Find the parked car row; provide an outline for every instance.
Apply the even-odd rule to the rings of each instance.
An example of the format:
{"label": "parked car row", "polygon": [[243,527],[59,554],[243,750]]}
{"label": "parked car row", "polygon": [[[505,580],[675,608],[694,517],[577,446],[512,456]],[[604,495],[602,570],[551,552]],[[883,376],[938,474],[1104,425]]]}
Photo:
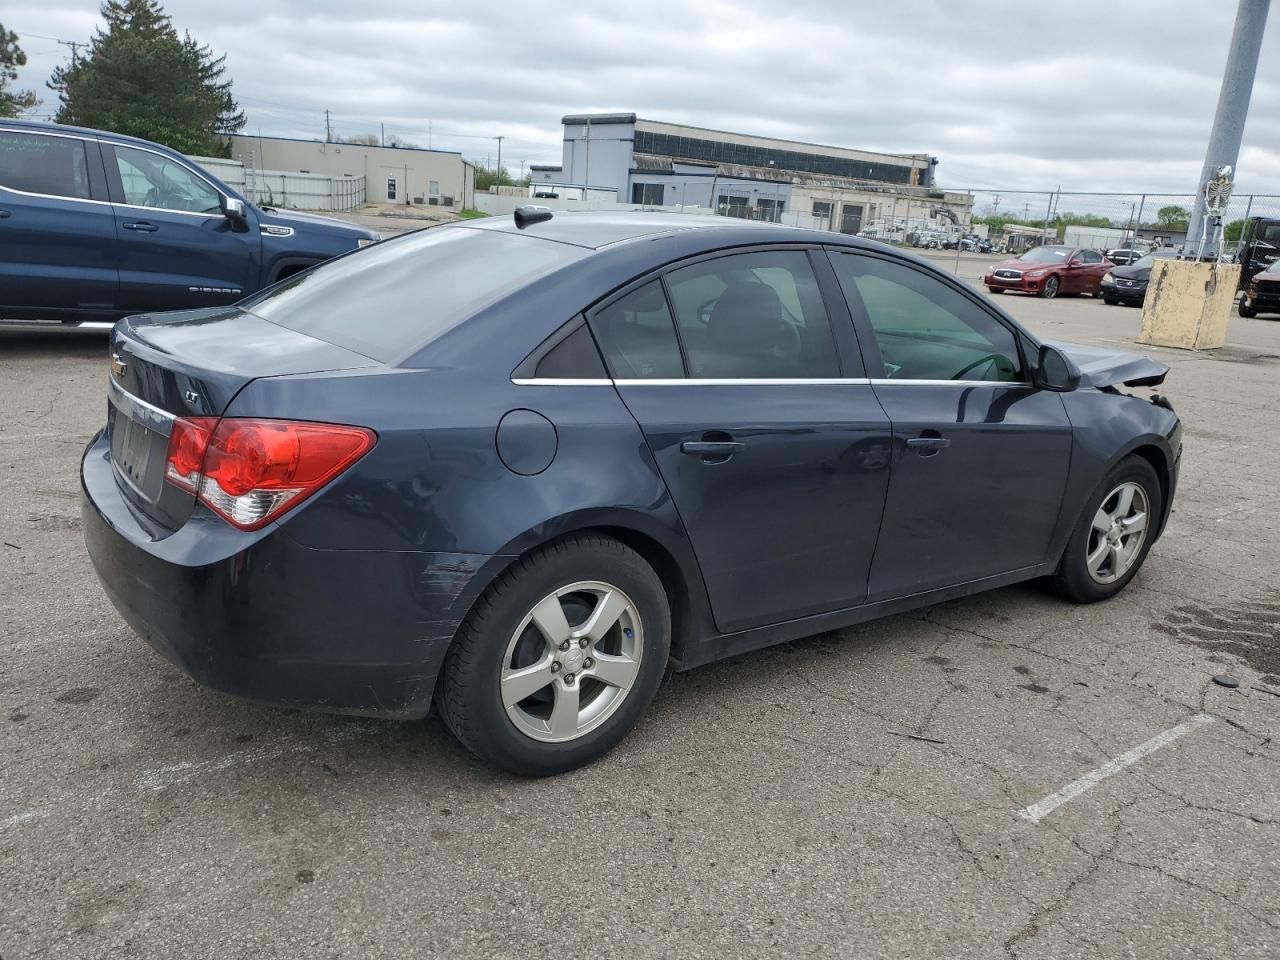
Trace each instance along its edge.
{"label": "parked car row", "polygon": [[330,218],[258,207],[185,157],[158,144],[116,134],[46,123],[0,120],[0,318],[7,320],[54,320],[70,323],[114,321],[130,313],[231,304],[266,286],[330,258],[380,240],[378,233]]}
{"label": "parked car row", "polygon": [[1141,306],[1145,299],[1153,264],[1159,259],[1176,259],[1180,252],[1174,249],[1169,249],[1152,252],[1124,266],[1113,267],[1102,277],[1100,294],[1103,302],[1109,305],[1122,304],[1136,306]]}

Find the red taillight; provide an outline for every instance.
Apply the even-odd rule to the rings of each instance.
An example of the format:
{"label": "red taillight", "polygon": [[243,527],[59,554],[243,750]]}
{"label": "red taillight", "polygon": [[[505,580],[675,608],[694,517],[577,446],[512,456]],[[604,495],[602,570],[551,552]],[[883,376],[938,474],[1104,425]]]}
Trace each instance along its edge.
{"label": "red taillight", "polygon": [[250,531],[278,518],[362,457],[377,441],[373,431],[361,427],[281,420],[196,418],[175,420],[169,446],[166,480],[196,493],[203,502],[236,527]]}

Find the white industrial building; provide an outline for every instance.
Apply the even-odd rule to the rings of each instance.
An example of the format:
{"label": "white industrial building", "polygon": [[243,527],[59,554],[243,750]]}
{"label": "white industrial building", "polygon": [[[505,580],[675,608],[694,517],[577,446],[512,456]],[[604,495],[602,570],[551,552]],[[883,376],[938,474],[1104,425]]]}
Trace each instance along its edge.
{"label": "white industrial building", "polygon": [[441,207],[455,211],[474,205],[474,167],[455,152],[407,147],[390,147],[242,135],[230,136],[232,159],[244,165],[247,175],[260,171],[321,175],[336,179],[363,179],[365,202],[381,204],[412,204]]}
{"label": "white industrial building", "polygon": [[569,115],[563,118],[563,149],[561,165],[532,165],[530,192],[534,197],[613,201],[648,205],[710,207],[723,215],[766,220],[849,233],[874,232],[888,237],[929,224],[951,225],[969,222],[972,197],[940,190],[934,184],[935,158],[926,154],[889,154],[743,134],[642,119],[631,113]]}

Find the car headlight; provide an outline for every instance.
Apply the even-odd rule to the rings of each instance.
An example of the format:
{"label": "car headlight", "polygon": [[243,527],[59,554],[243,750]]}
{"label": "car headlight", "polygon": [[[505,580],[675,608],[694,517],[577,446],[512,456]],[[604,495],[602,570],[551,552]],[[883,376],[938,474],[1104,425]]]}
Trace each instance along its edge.
{"label": "car headlight", "polygon": [[1047,271],[1043,270],[1039,270],[1037,271],[1032,271],[1027,273],[1026,277],[1034,279],[1039,278],[1044,276]]}
{"label": "car headlight", "polygon": [[357,248],[362,248],[377,243],[382,239],[380,235],[376,234],[368,238],[359,238],[357,241]]}
{"label": "car headlight", "polygon": [[1109,285],[1114,283],[1114,278],[1112,272],[1108,272],[1102,277],[1101,283],[1105,285]]}

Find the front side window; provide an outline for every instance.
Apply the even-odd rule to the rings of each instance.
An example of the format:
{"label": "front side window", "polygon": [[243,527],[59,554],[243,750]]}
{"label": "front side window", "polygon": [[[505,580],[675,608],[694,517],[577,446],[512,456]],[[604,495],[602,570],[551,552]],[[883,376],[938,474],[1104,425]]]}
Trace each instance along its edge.
{"label": "front side window", "polygon": [[172,159],[150,151],[115,144],[114,150],[126,204],[180,212],[215,214],[221,213],[221,195],[206,181]]}
{"label": "front side window", "polygon": [[684,370],[677,336],[661,283],[654,280],[628,293],[596,312],[591,321],[591,327],[603,353],[611,375],[619,379],[660,379],[683,378]]}
{"label": "front side window", "polygon": [[841,376],[829,319],[807,254],[802,251],[767,251],[732,255],[704,261],[670,272],[666,279],[692,377],[733,379],[830,378]]}
{"label": "front side window", "polygon": [[85,144],[81,139],[20,132],[0,131],[0,186],[24,192],[76,199],[90,199],[90,193]]}
{"label": "front side window", "polygon": [[860,305],[870,323],[881,355],[885,378],[903,380],[950,380],[1016,382],[1023,378],[1015,334],[984,309],[947,284],[916,269],[877,258],[853,254],[836,253],[831,258],[842,287],[856,313]]}
{"label": "front side window", "polygon": [[[1097,264],[1102,262],[1103,258],[1099,253],[1093,250],[1082,250],[1077,253],[1077,258],[1088,264]],[[1124,253],[1127,255],[1127,251]]]}

